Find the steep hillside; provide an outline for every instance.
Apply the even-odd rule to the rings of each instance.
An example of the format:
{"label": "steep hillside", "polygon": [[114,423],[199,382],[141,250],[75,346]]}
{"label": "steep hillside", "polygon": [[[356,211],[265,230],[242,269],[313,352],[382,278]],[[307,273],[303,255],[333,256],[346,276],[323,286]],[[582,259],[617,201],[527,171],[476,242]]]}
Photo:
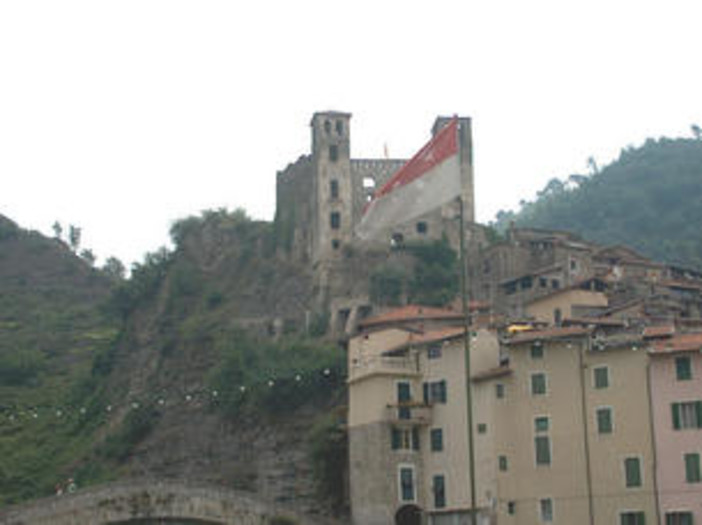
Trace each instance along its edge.
{"label": "steep hillside", "polygon": [[94,354],[108,346],[117,333],[116,326],[97,308],[108,296],[112,284],[110,280],[77,256],[61,241],[46,238],[37,233],[23,230],[7,218],[0,216],[0,503],[35,496],[53,486],[62,467],[80,456],[82,444],[91,437],[87,431],[76,440],[72,440],[73,424],[62,416],[71,412],[67,407],[75,403],[89,375]]}
{"label": "steep hillside", "polygon": [[[303,511],[326,512],[335,500],[321,501],[317,483],[329,458],[323,457],[334,443],[336,421],[328,412],[343,402],[343,351],[334,344],[310,338],[307,312],[312,310],[313,291],[309,271],[276,255],[271,224],[248,220],[242,213],[218,211],[183,220],[175,225],[172,232],[176,247],[173,253],[162,252],[148,257],[144,264],[134,269],[132,279],[114,294],[112,305],[124,318],[121,342],[96,362],[95,374],[107,383],[108,402],[116,408],[104,441],[96,446],[92,460],[110,464],[126,476],[154,476],[220,484],[253,491],[269,501],[293,501]],[[310,444],[312,428],[317,428],[317,453],[321,468],[315,474],[311,466],[315,450]]]}
{"label": "steep hillside", "polygon": [[133,267],[131,279],[113,284],[58,241],[22,231],[9,221],[3,221],[1,288],[2,356],[31,356],[18,360],[4,382],[0,426],[0,505],[53,493],[54,486],[72,477],[79,487],[124,477],[159,478],[223,485],[254,492],[262,498],[278,502],[293,501],[302,512],[328,513],[342,508],[345,443],[340,427],[344,401],[344,353],[335,343],[312,337],[324,333],[324,316],[311,315],[314,292],[308,268],[295,265],[276,252],[272,224],[248,220],[242,212],[217,211],[179,221],[172,230],[176,250],[158,250]]}
{"label": "steep hillside", "polygon": [[657,140],[649,139],[642,147],[623,149],[618,160],[589,176],[573,175],[565,180],[553,179],[539,194],[535,201],[525,203],[517,214],[502,212],[498,214],[498,226],[503,227],[513,220],[519,225],[550,228],[573,231],[588,239],[605,244],[626,244],[655,259],[680,264],[702,267],[702,237],[699,232],[699,226],[702,222],[702,139],[663,139]]}

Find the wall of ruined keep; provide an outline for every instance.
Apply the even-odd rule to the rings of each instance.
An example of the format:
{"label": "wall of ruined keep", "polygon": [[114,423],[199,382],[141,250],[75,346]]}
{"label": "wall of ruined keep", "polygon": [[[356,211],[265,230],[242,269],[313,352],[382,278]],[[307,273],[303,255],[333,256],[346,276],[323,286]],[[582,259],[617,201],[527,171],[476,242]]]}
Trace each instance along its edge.
{"label": "wall of ruined keep", "polygon": [[314,218],[316,214],[316,202],[310,198],[313,192],[315,174],[311,156],[301,156],[296,162],[289,164],[284,170],[277,172],[276,187],[276,233],[278,237],[278,246],[285,254],[289,254],[296,260],[306,260],[310,257],[314,232]]}
{"label": "wall of ruined keep", "polygon": [[407,161],[404,159],[351,159],[352,196],[353,221],[355,225],[361,218],[364,207],[374,192],[385,184],[392,176]]}

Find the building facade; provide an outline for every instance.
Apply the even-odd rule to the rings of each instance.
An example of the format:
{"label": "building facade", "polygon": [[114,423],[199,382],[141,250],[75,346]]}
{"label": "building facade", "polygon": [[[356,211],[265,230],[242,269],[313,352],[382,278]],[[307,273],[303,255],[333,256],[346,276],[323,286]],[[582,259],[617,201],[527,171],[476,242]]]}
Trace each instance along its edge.
{"label": "building facade", "polygon": [[[442,328],[425,326],[425,321],[437,322],[436,310],[427,309],[427,319],[405,309],[405,316],[392,316],[396,327],[383,323],[377,328],[360,334],[349,341],[349,412],[350,490],[353,524],[366,525],[427,523],[439,525],[467,525],[473,512],[481,524],[491,523],[493,488],[490,482],[495,477],[484,473],[485,465],[476,463],[475,508],[471,507],[471,475],[468,436],[467,389],[464,338],[465,328],[455,325],[455,312],[445,311],[443,318],[453,324]],[[495,367],[499,351],[496,339],[487,331],[479,330],[471,339],[471,364],[479,370]]]}
{"label": "building facade", "polygon": [[[349,424],[351,500],[354,524],[464,524],[474,512],[479,523],[532,525],[549,524],[688,525],[702,522],[702,332],[677,332],[673,324],[645,328],[616,319],[590,318],[572,319],[564,326],[542,323],[516,329],[479,328],[470,336],[472,425],[468,426],[464,333],[455,312],[407,307],[365,320],[361,332],[349,342]],[[471,507],[469,438],[473,439],[476,507]]]}
{"label": "building facade", "polygon": [[650,376],[657,461],[656,471],[660,510],[666,525],[689,525],[702,523],[702,468],[701,464],[702,450],[702,334],[675,334],[669,331],[653,338],[649,351],[650,359]]}

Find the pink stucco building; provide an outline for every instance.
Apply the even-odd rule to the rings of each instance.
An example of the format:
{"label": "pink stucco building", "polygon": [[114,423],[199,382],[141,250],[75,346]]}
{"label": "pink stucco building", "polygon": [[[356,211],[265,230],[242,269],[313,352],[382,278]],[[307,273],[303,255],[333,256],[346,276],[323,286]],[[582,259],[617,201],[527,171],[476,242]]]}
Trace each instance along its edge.
{"label": "pink stucco building", "polygon": [[656,456],[656,479],[661,523],[667,525],[685,525],[702,524],[702,338],[702,334],[673,334],[671,330],[661,330],[653,336],[649,352],[649,370],[651,405]]}

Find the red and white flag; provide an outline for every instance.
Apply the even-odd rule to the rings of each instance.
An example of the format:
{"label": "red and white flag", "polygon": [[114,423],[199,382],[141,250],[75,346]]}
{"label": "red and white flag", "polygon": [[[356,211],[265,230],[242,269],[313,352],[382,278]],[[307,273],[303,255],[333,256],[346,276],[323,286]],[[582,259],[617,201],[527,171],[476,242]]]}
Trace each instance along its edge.
{"label": "red and white flag", "polygon": [[366,207],[363,215],[356,229],[356,234],[362,239],[371,239],[384,230],[410,220],[430,211],[452,200],[461,194],[461,181],[458,142],[458,119],[454,118],[441,130],[411,159],[401,168],[378,190]]}

